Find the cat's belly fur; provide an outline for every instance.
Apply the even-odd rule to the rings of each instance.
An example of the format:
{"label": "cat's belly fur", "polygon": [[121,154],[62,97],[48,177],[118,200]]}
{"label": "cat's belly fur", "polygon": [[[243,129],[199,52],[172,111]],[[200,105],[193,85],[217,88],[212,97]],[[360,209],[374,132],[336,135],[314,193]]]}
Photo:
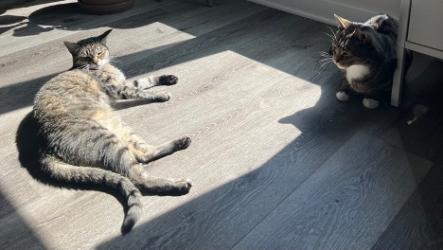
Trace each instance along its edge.
{"label": "cat's belly fur", "polygon": [[103,91],[100,82],[95,78],[80,70],[72,70],[63,73],[55,77],[46,83],[37,94],[34,105],[34,112],[37,119],[46,119],[67,116],[82,118],[88,118],[94,113],[96,109],[101,107],[108,108],[109,104],[108,96]]}

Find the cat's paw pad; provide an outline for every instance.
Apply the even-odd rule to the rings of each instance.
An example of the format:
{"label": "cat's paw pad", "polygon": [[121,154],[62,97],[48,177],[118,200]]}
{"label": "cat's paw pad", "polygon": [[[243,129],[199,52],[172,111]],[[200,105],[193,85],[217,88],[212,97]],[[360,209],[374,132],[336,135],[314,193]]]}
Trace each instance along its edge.
{"label": "cat's paw pad", "polygon": [[185,137],[181,138],[175,141],[175,146],[176,150],[182,150],[188,148],[191,143],[191,139],[188,137]]}
{"label": "cat's paw pad", "polygon": [[369,98],[364,98],[362,102],[363,106],[368,109],[374,109],[378,108],[380,104],[378,100],[373,99]]}
{"label": "cat's paw pad", "polygon": [[156,100],[161,102],[165,102],[169,100],[170,100],[171,96],[172,95],[168,92],[158,92],[160,93],[156,93]]}
{"label": "cat's paw pad", "polygon": [[178,81],[178,77],[173,75],[162,75],[161,77],[160,75],[158,82],[159,80],[158,84],[161,85],[173,85],[177,83]]}
{"label": "cat's paw pad", "polygon": [[173,190],[172,191],[170,195],[183,195],[189,193],[190,190],[192,186],[192,183],[190,179],[183,179],[175,181]]}
{"label": "cat's paw pad", "polygon": [[336,93],[336,97],[338,101],[343,102],[348,102],[350,98],[348,94],[344,91],[339,91]]}

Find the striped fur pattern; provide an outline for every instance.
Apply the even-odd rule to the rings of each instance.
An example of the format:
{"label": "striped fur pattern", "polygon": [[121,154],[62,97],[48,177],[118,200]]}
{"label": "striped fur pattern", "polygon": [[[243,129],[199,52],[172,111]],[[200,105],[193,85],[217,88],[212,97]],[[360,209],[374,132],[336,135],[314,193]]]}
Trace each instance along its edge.
{"label": "striped fur pattern", "polygon": [[[388,92],[392,84],[393,75],[397,65],[396,50],[396,43],[398,31],[398,24],[396,20],[385,14],[375,16],[363,23],[356,22],[352,22],[336,15],[338,30],[331,36],[332,42],[328,57],[335,63],[337,67],[343,71],[345,76],[344,83],[337,96],[345,97],[352,93],[356,93],[364,97],[376,101],[380,101]],[[350,98],[341,98],[347,100]]]}
{"label": "striped fur pattern", "polygon": [[150,176],[144,169],[144,164],[188,147],[191,141],[187,136],[156,146],[147,143],[131,131],[112,110],[111,105],[114,101],[124,99],[143,100],[147,102],[163,102],[169,100],[169,94],[149,92],[146,89],[160,85],[171,85],[177,83],[177,77],[170,75],[138,80],[140,84],[128,83],[121,71],[109,63],[109,51],[106,45],[106,38],[111,31],[109,30],[99,36],[85,39],[76,43],[64,42],[73,57],[73,68],[52,78],[37,93],[34,104],[33,115],[38,125],[40,139],[42,144],[39,158],[43,172],[57,181],[72,184],[83,184],[88,183],[102,185],[117,189],[126,199],[128,208],[122,227],[122,233],[129,232],[139,218],[142,212],[142,204],[140,200],[141,194],[162,195],[180,195],[188,193],[192,183],[186,179],[169,179]]}

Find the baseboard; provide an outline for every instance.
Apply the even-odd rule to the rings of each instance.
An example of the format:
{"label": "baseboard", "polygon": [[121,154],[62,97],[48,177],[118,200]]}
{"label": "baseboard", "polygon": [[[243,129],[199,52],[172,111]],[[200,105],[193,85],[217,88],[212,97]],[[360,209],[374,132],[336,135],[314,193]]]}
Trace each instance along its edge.
{"label": "baseboard", "polygon": [[[333,15],[335,13],[351,20],[359,21],[363,21],[375,15],[386,11],[381,8],[378,10],[370,10],[353,6],[347,4],[329,0],[314,0],[316,1],[308,0],[247,0],[249,1],[269,7],[277,9],[314,20],[331,25],[335,25],[335,21]],[[390,11],[390,16],[398,17],[398,13],[391,13],[395,11]]]}

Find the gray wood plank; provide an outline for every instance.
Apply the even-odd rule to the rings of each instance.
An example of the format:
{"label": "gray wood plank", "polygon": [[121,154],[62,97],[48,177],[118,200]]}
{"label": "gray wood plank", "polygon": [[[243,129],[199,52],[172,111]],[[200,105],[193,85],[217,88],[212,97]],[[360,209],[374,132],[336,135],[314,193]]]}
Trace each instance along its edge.
{"label": "gray wood plank", "polygon": [[433,167],[415,192],[411,196],[389,226],[381,236],[373,248],[374,249],[443,249],[443,216],[442,218],[443,198],[443,171],[442,166],[439,164]]}
{"label": "gray wood plank", "polygon": [[[321,32],[329,30],[327,26],[308,20],[241,1],[225,1],[213,8],[202,7],[191,2],[164,1],[161,5],[148,0],[143,6],[114,20],[109,17],[90,23],[86,20],[77,20],[66,30],[56,29],[25,39],[14,37],[11,29],[0,38],[10,50],[7,55],[0,57],[0,104],[8,103],[8,107],[0,106],[0,154],[5,157],[0,166],[1,207],[7,208],[0,218],[0,224],[9,226],[0,230],[0,238],[5,247],[31,248],[34,243],[45,248],[62,249],[116,248],[230,248],[289,199],[286,198],[301,188],[315,176],[326,171],[325,164],[358,130],[379,137],[397,117],[394,110],[364,111],[359,104],[341,105],[336,102],[334,93],[342,77],[334,67],[319,69],[319,50],[325,50],[329,43]],[[116,199],[104,193],[76,191],[45,186],[32,179],[18,163],[14,139],[17,126],[30,109],[34,93],[42,83],[52,75],[69,67],[70,59],[62,45],[63,40],[73,40],[105,30],[102,26],[117,27],[110,40],[111,49],[116,57],[116,63],[133,77],[149,74],[177,74],[180,79],[178,86],[158,89],[172,92],[172,99],[166,103],[148,105],[117,111],[135,132],[151,143],[156,144],[185,135],[191,136],[193,143],[189,149],[149,164],[147,168],[153,175],[179,178],[190,177],[194,184],[191,194],[180,197],[143,197],[144,215],[131,234],[121,237],[119,228],[123,218],[122,208]],[[389,157],[365,151],[361,158],[367,157],[382,162]],[[34,13],[39,6],[31,6],[11,13]],[[317,183],[308,193],[326,187]],[[72,29],[83,25],[86,29],[79,31]],[[342,152],[343,159],[349,159],[348,154]],[[57,23],[46,15],[46,21]],[[377,142],[373,149],[381,147]],[[335,182],[330,178],[326,183]]]}
{"label": "gray wood plank", "polygon": [[413,192],[431,166],[430,162],[390,146],[378,138],[359,132],[354,136],[315,173],[308,179],[283,202],[274,211],[235,246],[236,249],[255,248],[264,248],[268,249],[293,247],[297,249],[370,249]]}
{"label": "gray wood plank", "polygon": [[[1,238],[0,243],[0,249],[46,249],[44,243],[39,236],[35,234],[34,230],[31,229],[27,223],[23,220],[19,214],[15,213],[11,213],[10,215],[0,220],[1,225],[0,230],[0,234]],[[0,197],[1,209],[5,208],[4,206],[4,202]]]}

